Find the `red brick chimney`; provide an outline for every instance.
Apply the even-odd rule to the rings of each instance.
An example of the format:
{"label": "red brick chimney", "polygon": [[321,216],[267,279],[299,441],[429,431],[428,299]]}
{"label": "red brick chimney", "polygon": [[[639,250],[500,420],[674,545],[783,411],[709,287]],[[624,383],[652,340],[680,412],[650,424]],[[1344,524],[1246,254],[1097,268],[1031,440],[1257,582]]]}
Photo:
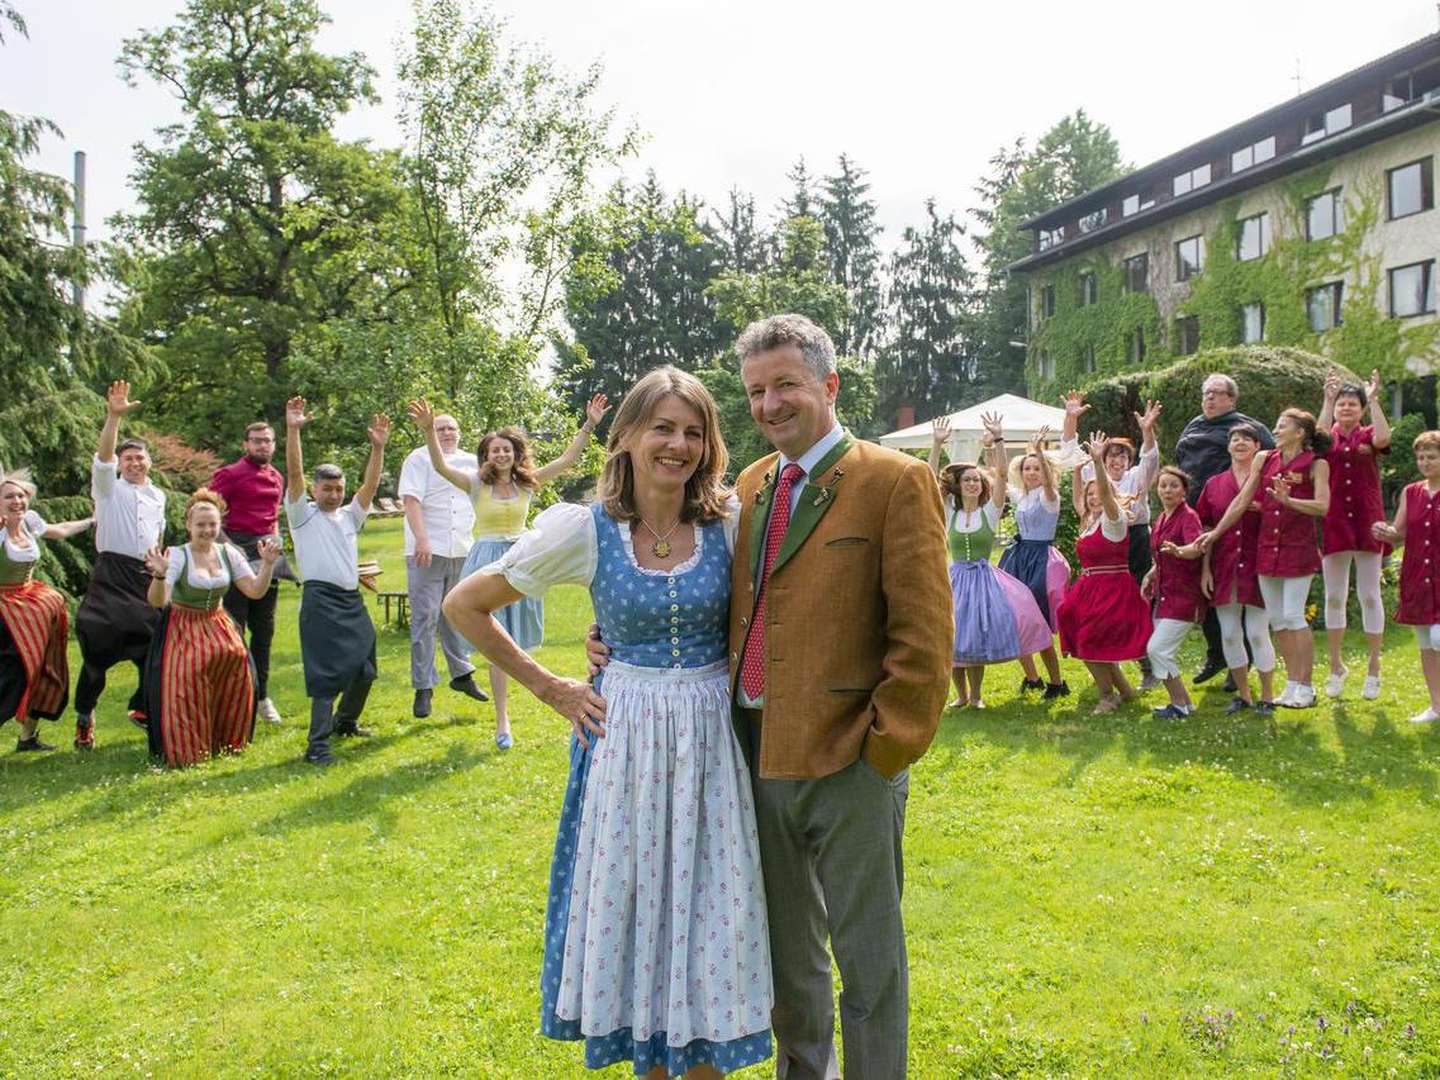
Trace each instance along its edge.
{"label": "red brick chimney", "polygon": [[902,405],[897,408],[896,425],[897,430],[909,427],[915,425],[915,408],[911,405]]}

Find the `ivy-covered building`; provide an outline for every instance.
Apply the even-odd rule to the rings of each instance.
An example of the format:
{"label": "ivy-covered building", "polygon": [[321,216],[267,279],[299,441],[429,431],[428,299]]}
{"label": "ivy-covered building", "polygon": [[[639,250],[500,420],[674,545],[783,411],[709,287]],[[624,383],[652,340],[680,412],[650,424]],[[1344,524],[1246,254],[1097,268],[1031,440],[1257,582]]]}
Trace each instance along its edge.
{"label": "ivy-covered building", "polygon": [[[1298,346],[1331,355],[1358,372],[1378,367],[1388,378],[1418,391],[1440,367],[1440,325],[1436,316],[1436,259],[1440,252],[1440,213],[1435,206],[1435,158],[1440,146],[1440,38],[1426,37],[1023,223],[1033,234],[1032,253],[1010,267],[1028,280],[1031,316],[1027,376],[1032,396],[1046,401],[1065,388],[1138,367],[1152,368],[1205,348],[1256,342]],[[1427,411],[1434,409],[1433,384],[1424,386]]]}

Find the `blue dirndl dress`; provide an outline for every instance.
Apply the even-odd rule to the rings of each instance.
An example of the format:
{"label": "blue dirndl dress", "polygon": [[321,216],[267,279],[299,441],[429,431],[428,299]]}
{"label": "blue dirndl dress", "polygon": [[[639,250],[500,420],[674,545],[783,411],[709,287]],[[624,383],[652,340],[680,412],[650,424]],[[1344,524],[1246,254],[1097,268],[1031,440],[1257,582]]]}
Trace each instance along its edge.
{"label": "blue dirndl dress", "polygon": [[1042,488],[1037,488],[1023,494],[1011,487],[1009,496],[1015,509],[1018,537],[1002,554],[998,566],[1027,586],[1052,633],[1058,629],[1057,612],[1069,581],[1070,569],[1068,562],[1054,546],[1060,511],[1059,498],[1051,505],[1046,502]]}
{"label": "blue dirndl dress", "polygon": [[[628,526],[618,524],[597,504],[589,509],[561,504],[536,521],[536,532],[594,530],[596,554],[590,589],[596,617],[613,657],[597,686],[607,701],[606,735],[585,748],[574,739],[550,875],[541,984],[541,1032],[550,1038],[585,1041],[585,1065],[599,1069],[629,1059],[637,1076],[662,1066],[675,1076],[703,1063],[728,1073],[771,1056],[773,992],[764,892],[749,772],[732,724],[727,663],[730,556],[722,523],[700,527],[694,557],[669,571],[644,570],[634,561]],[[506,578],[525,592],[525,539]]]}
{"label": "blue dirndl dress", "polygon": [[[527,651],[532,651],[543,643],[544,615],[543,596],[526,596],[491,615],[506,631],[519,647]],[[498,561],[514,544],[516,540],[503,538],[484,538],[473,542],[462,569],[462,579]]]}

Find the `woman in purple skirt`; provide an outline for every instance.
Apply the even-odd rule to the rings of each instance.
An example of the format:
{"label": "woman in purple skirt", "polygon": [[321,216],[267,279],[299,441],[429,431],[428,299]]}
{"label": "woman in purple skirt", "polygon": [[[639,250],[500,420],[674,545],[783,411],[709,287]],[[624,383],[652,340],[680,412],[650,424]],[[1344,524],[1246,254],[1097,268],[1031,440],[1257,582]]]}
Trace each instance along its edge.
{"label": "woman in purple skirt", "polygon": [[985,665],[1026,657],[1051,645],[1051,631],[1027,585],[992,564],[990,558],[1006,493],[1003,481],[1007,467],[999,416],[984,416],[984,444],[990,473],[973,463],[953,463],[940,470],[940,451],[949,436],[948,416],[936,420],[930,462],[942,489],[946,519],[955,628],[952,676],[957,695],[950,708],[985,708],[981,692]]}

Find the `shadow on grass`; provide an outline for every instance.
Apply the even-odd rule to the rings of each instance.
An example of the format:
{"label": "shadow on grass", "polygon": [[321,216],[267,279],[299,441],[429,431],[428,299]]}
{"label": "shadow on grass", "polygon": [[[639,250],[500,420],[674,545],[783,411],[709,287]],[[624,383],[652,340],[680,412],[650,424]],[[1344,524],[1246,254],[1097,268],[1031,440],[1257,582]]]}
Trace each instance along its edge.
{"label": "shadow on grass", "polygon": [[[1381,789],[1413,792],[1417,799],[1429,800],[1436,795],[1440,750],[1440,731],[1429,727],[1413,735],[1401,732],[1410,726],[1394,707],[1354,707],[1325,701],[1310,710],[1278,710],[1268,719],[1252,712],[1231,718],[1222,712],[1230,697],[1214,690],[1196,696],[1200,712],[1181,722],[1152,719],[1150,709],[1160,698],[1100,716],[1089,715],[1096,697],[1091,687],[1042,711],[1040,703],[1014,701],[983,711],[946,711],[932,749],[960,754],[978,741],[1002,751],[1006,758],[1035,754],[1059,754],[1069,762],[1060,786],[1075,787],[1097,761],[1120,753],[1130,765],[1172,770],[1191,764],[1224,771],[1240,782],[1264,781],[1297,803],[1310,805],[1339,800],[1368,801]],[[1360,724],[1373,717],[1368,730]]]}

